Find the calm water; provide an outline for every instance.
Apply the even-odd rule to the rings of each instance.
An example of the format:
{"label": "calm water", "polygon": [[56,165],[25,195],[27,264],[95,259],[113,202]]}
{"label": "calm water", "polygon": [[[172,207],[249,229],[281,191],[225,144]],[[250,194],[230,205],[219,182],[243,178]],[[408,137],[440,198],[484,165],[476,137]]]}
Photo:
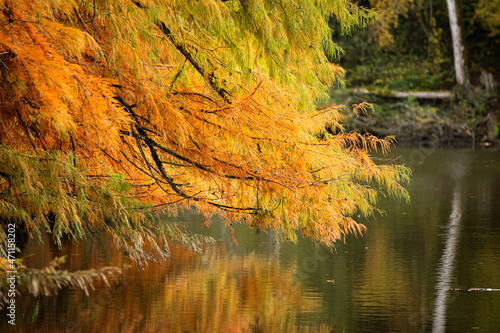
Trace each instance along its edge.
{"label": "calm water", "polygon": [[[239,226],[234,226],[239,245],[230,242],[230,235],[222,223],[214,223],[210,229],[202,228],[200,216],[186,213],[177,219],[186,221],[194,231],[214,237],[218,243],[205,246],[202,255],[179,247],[173,249],[174,261],[162,264],[151,264],[144,270],[126,269],[127,260],[117,251],[103,251],[99,242],[69,246],[68,270],[110,265],[122,265],[127,273],[109,289],[96,289],[89,298],[79,291],[63,291],[57,297],[25,298],[17,309],[17,331],[42,332],[345,332],[500,332],[500,291],[473,290],[477,288],[500,289],[500,151],[435,150],[395,150],[389,158],[400,156],[400,161],[412,165],[413,182],[407,187],[411,195],[411,204],[386,198],[380,204],[387,213],[364,221],[368,229],[363,238],[350,237],[332,252],[302,239],[298,244],[282,243],[276,233],[261,233]],[[25,260],[34,265],[49,263],[51,256],[62,254],[56,249],[48,246],[33,255],[34,244],[29,243]],[[0,329],[7,327],[2,319]]]}

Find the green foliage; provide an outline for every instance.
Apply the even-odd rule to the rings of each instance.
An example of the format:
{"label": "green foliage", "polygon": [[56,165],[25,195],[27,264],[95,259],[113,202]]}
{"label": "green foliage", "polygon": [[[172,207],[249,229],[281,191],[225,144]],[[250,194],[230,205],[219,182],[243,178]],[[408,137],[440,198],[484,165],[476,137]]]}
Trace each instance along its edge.
{"label": "green foliage", "polygon": [[[378,14],[378,20],[396,20],[398,24],[385,24],[365,30],[355,29],[351,37],[334,36],[334,40],[346,51],[347,56],[341,58],[341,64],[346,70],[346,76],[349,86],[373,86],[403,90],[434,90],[451,89],[454,85],[454,67],[447,9],[445,0],[430,2],[420,1],[387,2],[373,0],[368,2]],[[481,71],[498,72],[498,58],[500,52],[500,41],[495,36],[498,30],[499,0],[491,1],[475,0],[461,3],[460,11],[470,74],[474,83]],[[392,43],[378,43],[376,34],[383,26]],[[333,20],[331,24],[335,27],[337,23]],[[384,6],[379,9],[377,5]]]}
{"label": "green foliage", "polygon": [[500,32],[500,0],[479,0],[475,12],[475,17],[480,23],[484,25],[486,29],[490,30],[490,36],[497,36]]}
{"label": "green foliage", "polygon": [[[41,239],[42,232],[46,231],[52,234],[54,242],[61,247],[63,237],[75,240],[89,237],[96,232],[108,233],[116,246],[120,247],[140,263],[145,259],[151,258],[151,254],[143,249],[146,244],[150,245],[154,251],[164,258],[169,256],[168,245],[164,236],[181,231],[171,226],[154,225],[146,220],[148,203],[142,203],[129,192],[131,188],[121,176],[111,174],[109,177],[96,177],[88,176],[80,169],[74,166],[72,155],[65,156],[55,152],[40,152],[36,155],[19,153],[0,144],[0,187],[1,191],[0,202],[0,222],[4,225],[15,222],[17,229],[26,231],[30,237]],[[0,233],[0,242],[7,242],[6,228],[1,228]],[[0,247],[1,257],[7,257],[6,248]]]}
{"label": "green foliage", "polygon": [[[371,96],[371,102],[376,103],[372,112],[368,114],[351,115],[346,113],[343,119],[346,129],[362,132],[369,132],[379,136],[394,135],[398,143],[411,145],[424,143],[434,145],[462,144],[483,138],[487,133],[486,122],[488,115],[491,111],[492,104],[496,101],[495,95],[479,87],[475,87],[471,90],[456,90],[454,100],[437,103],[424,103],[414,98],[409,98],[405,100],[395,100],[391,98]],[[337,101],[350,102],[367,96],[345,95],[338,94],[333,96]]]}
{"label": "green foliage", "polygon": [[470,125],[474,125],[483,122],[483,120],[497,100],[498,96],[495,92],[488,91],[480,86],[475,86],[468,90],[464,89],[458,90],[456,92],[457,97],[456,102],[451,105],[451,113],[455,119],[462,121]]}
{"label": "green foliage", "polygon": [[[489,1],[477,0],[459,2],[460,21],[465,42],[468,73],[472,87],[469,91],[455,88],[455,78],[450,29],[446,0],[430,1],[409,0],[394,2],[382,0],[362,1],[378,13],[377,18],[380,24],[365,31],[356,29],[351,38],[337,36],[333,37],[346,51],[349,56],[341,58],[341,64],[346,70],[346,79],[348,87],[361,87],[371,90],[383,91],[387,89],[402,91],[450,90],[454,92],[454,97],[449,101],[405,101],[406,107],[390,98],[359,96],[352,103],[369,98],[369,101],[379,104],[376,108],[373,119],[356,120],[347,128],[372,131],[378,135],[391,134],[391,126],[400,141],[405,139],[401,128],[405,128],[410,140],[429,139],[431,135],[439,141],[448,141],[452,137],[472,140],[478,137],[483,137],[486,131],[486,115],[498,113],[497,94],[494,90],[489,92],[481,85],[483,73],[491,73],[493,78],[497,80],[500,69],[497,59],[500,52],[500,40],[494,36],[498,33],[500,6],[500,0]],[[425,121],[427,115],[434,120],[430,122]],[[381,43],[379,38],[384,38],[385,42]],[[409,114],[411,109],[416,114]],[[336,95],[336,102],[340,101]]]}
{"label": "green foliage", "polygon": [[[194,235],[186,231],[182,223],[161,223],[152,210],[150,204],[140,201],[131,194],[131,185],[127,183],[122,175],[112,174],[105,178],[88,176],[74,164],[74,158],[71,154],[64,156],[57,152],[40,152],[36,155],[19,153],[0,144],[0,234],[0,243],[7,244],[7,224],[15,223],[18,234],[27,233],[30,238],[34,237],[41,241],[43,232],[52,233],[52,240],[62,248],[62,240],[66,238],[74,240],[87,240],[104,235],[111,243],[100,241],[106,246],[115,246],[135,260],[138,265],[142,265],[147,260],[171,257],[167,240],[199,250],[202,244],[213,241],[211,238]],[[56,259],[48,266],[42,269],[29,268],[19,263],[15,266],[17,291],[21,294],[25,293],[49,296],[66,287],[83,289],[87,295],[95,280],[108,284],[108,278],[112,278],[120,273],[120,269],[112,267],[72,272],[59,269],[66,259],[62,257]],[[8,282],[6,278],[6,271],[11,270],[8,260],[7,247],[1,246],[0,251],[0,308],[7,299]],[[23,238],[15,238],[17,250],[23,246]]]}
{"label": "green foliage", "polygon": [[[16,283],[16,293],[20,295],[30,294],[36,297],[41,295],[50,296],[57,294],[59,290],[65,288],[82,289],[88,297],[90,289],[94,289],[94,283],[103,283],[109,287],[109,280],[122,273],[120,269],[116,267],[104,267],[99,269],[81,270],[74,272],[70,272],[59,267],[65,263],[65,257],[60,257],[54,259],[49,265],[41,269],[37,269],[29,268],[21,264],[15,268],[17,280]],[[9,274],[0,262],[0,310],[10,301],[7,296],[10,286],[10,282],[7,278]]]}
{"label": "green foliage", "polygon": [[425,61],[417,56],[407,55],[400,55],[396,56],[389,54],[382,54],[379,56],[368,60],[347,72],[346,78],[350,86],[372,86],[397,90],[438,90],[442,88],[445,83],[452,83],[452,70],[447,71],[441,70],[439,64]]}

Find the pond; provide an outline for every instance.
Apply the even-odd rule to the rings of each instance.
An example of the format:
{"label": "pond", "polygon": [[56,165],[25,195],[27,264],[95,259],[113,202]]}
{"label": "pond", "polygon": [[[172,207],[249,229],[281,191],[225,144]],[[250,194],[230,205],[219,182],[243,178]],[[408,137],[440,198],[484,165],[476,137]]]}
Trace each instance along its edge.
{"label": "pond", "polygon": [[[206,245],[200,254],[179,246],[172,249],[174,260],[163,264],[150,264],[144,270],[126,269],[127,261],[118,250],[104,251],[99,242],[67,244],[68,270],[115,265],[124,267],[126,274],[108,289],[97,289],[88,297],[81,291],[66,290],[53,297],[23,298],[17,308],[16,331],[23,332],[500,332],[500,152],[496,150],[453,150],[397,149],[386,158],[408,163],[413,169],[412,183],[406,187],[411,194],[411,203],[389,198],[382,199],[380,206],[387,212],[362,221],[368,228],[363,237],[350,236],[332,251],[301,238],[297,244],[282,241],[276,232],[266,233],[234,225],[237,244],[230,242],[231,236],[222,221],[215,221],[211,228],[202,227],[202,217],[186,212],[176,219],[183,220],[196,232],[212,236],[217,243]],[[47,264],[52,256],[63,254],[56,248],[47,245],[35,253],[35,244],[29,243],[24,253],[25,261],[36,266]],[[0,330],[5,331],[7,320],[2,320]]]}

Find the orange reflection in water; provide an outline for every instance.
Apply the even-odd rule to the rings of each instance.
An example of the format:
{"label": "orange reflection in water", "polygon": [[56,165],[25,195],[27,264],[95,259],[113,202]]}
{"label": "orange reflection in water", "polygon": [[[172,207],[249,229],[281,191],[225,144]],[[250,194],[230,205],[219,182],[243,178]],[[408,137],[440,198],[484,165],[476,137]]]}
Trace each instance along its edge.
{"label": "orange reflection in water", "polygon": [[[134,266],[127,271],[122,280],[112,284],[110,288],[99,288],[88,297],[78,291],[66,291],[53,298],[29,298],[22,317],[33,319],[20,324],[26,331],[51,332],[297,332],[330,332],[332,328],[326,324],[311,325],[310,316],[318,312],[322,304],[319,294],[304,291],[295,279],[295,266],[282,267],[277,260],[253,253],[243,257],[229,254],[219,245],[209,245],[201,255],[183,247],[172,248],[174,260],[161,263],[152,263],[142,270]],[[68,246],[70,265],[74,269],[87,266],[98,267],[113,264],[123,265],[127,260],[118,250],[108,250],[103,254],[98,247],[81,243]]]}

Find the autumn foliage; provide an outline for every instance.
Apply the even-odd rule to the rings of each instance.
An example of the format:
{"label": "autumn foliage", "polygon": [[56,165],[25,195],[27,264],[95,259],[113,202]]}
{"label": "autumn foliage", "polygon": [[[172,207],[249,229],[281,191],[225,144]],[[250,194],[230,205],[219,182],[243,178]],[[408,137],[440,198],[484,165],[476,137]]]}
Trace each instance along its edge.
{"label": "autumn foliage", "polygon": [[[281,229],[287,238],[296,239],[296,231],[329,246],[349,233],[359,233],[364,227],[351,219],[354,212],[370,215],[380,193],[407,196],[400,183],[408,178],[408,169],[393,165],[375,165],[367,152],[373,148],[388,149],[390,142],[367,135],[342,132],[337,105],[317,111],[315,105],[326,98],[330,85],[341,82],[342,70],[327,59],[341,51],[331,40],[327,19],[335,15],[346,32],[354,25],[364,25],[371,14],[345,1],[239,1],[111,0],[107,1],[45,0],[0,0],[0,221],[13,220],[32,237],[44,229],[50,230],[57,241],[66,234],[78,239],[92,232],[105,232],[115,244],[124,248],[138,259],[150,257],[144,249],[152,246],[164,256],[168,255],[166,236],[175,234],[173,230],[145,218],[146,207],[164,209],[173,214],[178,208],[193,207],[206,216],[208,225],[212,214],[222,214],[229,221],[238,221],[263,229]],[[353,111],[363,109],[365,105],[357,105]]]}

